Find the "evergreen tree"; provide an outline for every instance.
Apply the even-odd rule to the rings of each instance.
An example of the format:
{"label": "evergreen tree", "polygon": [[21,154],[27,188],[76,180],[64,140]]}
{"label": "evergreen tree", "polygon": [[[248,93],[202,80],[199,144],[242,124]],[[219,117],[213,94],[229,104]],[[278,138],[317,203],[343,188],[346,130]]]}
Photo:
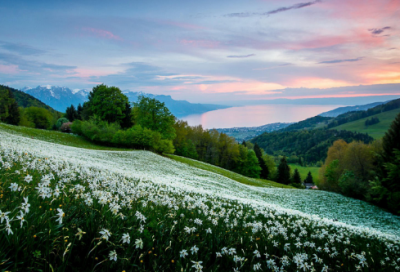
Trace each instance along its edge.
{"label": "evergreen tree", "polygon": [[309,171],[305,180],[304,179],[304,183],[314,183],[313,180],[313,178],[310,171]]}
{"label": "evergreen tree", "polygon": [[285,184],[289,184],[290,180],[290,168],[287,163],[286,157],[283,157],[280,162],[279,167],[278,165],[277,182],[280,183]]}
{"label": "evergreen tree", "polygon": [[78,117],[77,118],[78,120],[82,120],[83,119],[82,116],[83,110],[83,106],[80,104],[78,104],[77,109],[77,113]]}
{"label": "evergreen tree", "polygon": [[132,117],[132,109],[129,103],[126,103],[126,106],[124,112],[125,116],[121,121],[120,126],[121,124],[121,128],[125,129],[129,128],[133,126]]}
{"label": "evergreen tree", "polygon": [[264,179],[268,179],[269,174],[269,170],[268,167],[265,162],[262,156],[262,151],[258,144],[256,143],[255,142],[254,149],[254,150],[258,160],[258,162],[261,168],[260,178]]}
{"label": "evergreen tree", "polygon": [[299,184],[300,186],[301,182],[301,178],[297,168],[296,168],[294,172],[293,178],[292,179],[292,183],[297,184]]}
{"label": "evergreen tree", "polygon": [[242,142],[242,145],[246,147],[246,141],[244,139]]}
{"label": "evergreen tree", "polygon": [[78,119],[78,113],[75,108],[74,105],[69,106],[71,107],[67,107],[65,117],[72,122],[76,119]]}
{"label": "evergreen tree", "polygon": [[9,124],[18,125],[18,124],[20,120],[20,114],[18,109],[18,105],[11,90],[9,89],[1,89],[0,92],[0,121],[2,121]]}
{"label": "evergreen tree", "polygon": [[383,151],[384,149],[383,158],[384,162],[391,162],[394,158],[395,157],[394,153],[394,149],[400,150],[400,112],[396,117],[388,131],[386,132],[383,138]]}

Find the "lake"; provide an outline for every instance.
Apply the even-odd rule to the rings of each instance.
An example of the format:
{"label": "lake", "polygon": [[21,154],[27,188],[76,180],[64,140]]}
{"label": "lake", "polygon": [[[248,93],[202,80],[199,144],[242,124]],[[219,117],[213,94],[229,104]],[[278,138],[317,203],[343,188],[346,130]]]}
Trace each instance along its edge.
{"label": "lake", "polygon": [[272,105],[256,105],[236,107],[211,111],[201,114],[190,115],[180,118],[182,120],[187,121],[189,125],[193,126],[201,124],[205,128],[209,129],[216,128],[247,127],[261,126],[267,124],[279,122],[297,122],[315,116],[324,112],[329,111],[342,106],[343,105],[299,105],[277,104]]}

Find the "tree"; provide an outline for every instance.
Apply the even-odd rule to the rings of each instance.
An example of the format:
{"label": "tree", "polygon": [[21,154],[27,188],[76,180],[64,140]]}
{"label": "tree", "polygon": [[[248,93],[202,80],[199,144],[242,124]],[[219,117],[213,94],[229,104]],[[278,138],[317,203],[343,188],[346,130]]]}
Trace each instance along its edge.
{"label": "tree", "polygon": [[131,127],[133,126],[132,117],[132,109],[130,105],[130,103],[126,103],[124,112],[125,117],[122,119],[120,124],[122,129],[126,129]]}
{"label": "tree", "polygon": [[71,107],[67,107],[65,117],[66,118],[72,122],[79,117],[78,113],[75,108],[74,105],[69,106]]}
{"label": "tree", "polygon": [[400,150],[400,112],[396,117],[392,123],[390,128],[389,129],[385,134],[383,138],[383,159],[385,163],[391,162],[394,158],[395,156],[394,151],[395,149]]}
{"label": "tree", "polygon": [[314,183],[313,180],[313,178],[310,171],[309,171],[305,180],[304,179],[304,183]]}
{"label": "tree", "polygon": [[43,108],[33,107],[29,107],[24,110],[24,115],[28,121],[34,124],[35,124],[35,128],[44,129],[50,129],[52,126],[53,115],[47,110]]}
{"label": "tree", "polygon": [[4,122],[9,124],[18,125],[18,124],[20,120],[20,114],[18,109],[18,105],[11,90],[9,89],[0,89],[0,121]]}
{"label": "tree", "polygon": [[258,144],[256,143],[255,142],[254,149],[254,150],[258,160],[258,162],[261,168],[260,178],[264,179],[268,179],[269,174],[270,174],[268,167],[265,162],[262,156],[262,151]]}
{"label": "tree", "polygon": [[139,96],[138,101],[134,103],[134,119],[136,124],[140,124],[142,126],[161,133],[163,139],[168,139],[173,140],[176,136],[175,130],[173,126],[175,122],[175,118],[168,109],[165,104],[153,98],[143,96]]}
{"label": "tree", "polygon": [[83,106],[80,104],[78,104],[77,109],[77,113],[78,117],[75,119],[82,120]]}
{"label": "tree", "polygon": [[298,169],[296,168],[293,175],[292,179],[292,183],[300,185],[301,183],[301,179]]}
{"label": "tree", "polygon": [[[113,86],[109,87],[103,84],[95,86],[88,96],[89,100],[88,102],[85,102],[83,111],[84,115],[89,116],[97,115],[101,120],[111,123],[115,122],[120,124],[125,117],[126,105],[128,102],[128,98],[123,94],[119,88]],[[84,111],[86,106],[86,112]]]}
{"label": "tree", "polygon": [[55,125],[57,129],[61,129],[59,128],[65,123],[71,122],[68,120],[69,119],[62,117],[64,118],[59,118],[56,123]]}
{"label": "tree", "polygon": [[290,180],[290,168],[287,163],[287,161],[285,155],[281,160],[279,166],[278,165],[277,182],[280,183],[285,184],[289,184]]}

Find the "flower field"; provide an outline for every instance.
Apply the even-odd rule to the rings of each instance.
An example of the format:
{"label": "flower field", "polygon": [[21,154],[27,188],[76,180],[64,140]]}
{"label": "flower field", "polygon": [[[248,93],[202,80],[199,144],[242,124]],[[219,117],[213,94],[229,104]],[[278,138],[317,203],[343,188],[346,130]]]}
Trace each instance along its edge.
{"label": "flower field", "polygon": [[241,184],[222,176],[162,157],[146,151],[123,152],[87,150],[54,144],[10,134],[0,130],[0,270],[15,271],[194,271],[400,271],[400,218],[362,202],[331,193],[301,190],[253,187]]}

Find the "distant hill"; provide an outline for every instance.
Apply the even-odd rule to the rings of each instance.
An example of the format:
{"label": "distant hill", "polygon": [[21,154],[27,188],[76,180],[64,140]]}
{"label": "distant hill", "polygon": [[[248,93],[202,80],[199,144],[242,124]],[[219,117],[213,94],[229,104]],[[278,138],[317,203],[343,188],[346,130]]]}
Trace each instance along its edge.
{"label": "distant hill", "polygon": [[299,122],[290,125],[285,128],[279,130],[279,132],[293,131],[307,129],[315,129],[313,128],[324,126],[328,124],[329,120],[333,119],[330,117],[315,116]]}
{"label": "distant hill", "polygon": [[268,153],[272,155],[296,156],[301,158],[308,163],[315,163],[319,161],[324,161],[327,155],[328,148],[332,145],[333,142],[339,139],[343,139],[347,142],[357,141],[361,141],[365,143],[369,143],[373,141],[373,138],[368,135],[344,130],[339,131],[334,129],[330,130],[324,129],[316,129],[314,130],[304,130],[281,132],[283,131],[276,131],[269,133],[264,133],[252,139],[251,142],[256,143]]}
{"label": "distant hill", "polygon": [[284,128],[288,126],[293,123],[271,123],[273,124],[269,124],[257,127],[245,127],[223,128],[217,128],[216,130],[229,136],[234,137],[237,141],[241,142],[244,140],[246,141],[251,139],[265,132],[270,132],[278,130]]}
{"label": "distant hill", "polygon": [[[336,130],[345,130],[362,133],[366,133],[375,139],[378,139],[383,137],[385,133],[389,128],[391,124],[395,118],[400,112],[400,108],[380,113],[367,117],[354,121],[346,123],[342,125],[335,127]],[[373,125],[365,126],[365,121],[372,117],[376,117],[379,119],[379,123]]]}
{"label": "distant hill", "polygon": [[336,117],[342,114],[352,111],[364,111],[379,105],[387,103],[388,101],[384,102],[377,102],[364,105],[349,106],[336,108],[336,109],[319,114],[319,116],[326,117]]}
{"label": "distant hill", "polygon": [[[76,107],[88,100],[88,95],[91,90],[81,89],[76,89],[72,90],[66,87],[53,86],[49,85],[39,86],[34,88],[26,87],[21,90],[26,93],[27,93],[49,105],[60,112],[65,112],[66,108],[72,105]],[[122,92],[128,97],[130,102],[137,102],[138,96],[142,95],[153,98],[165,103],[173,115],[179,118],[185,116],[193,114],[201,114],[205,112],[219,109],[228,108],[229,106],[216,105],[212,104],[197,104],[182,100],[175,100],[170,97],[172,96],[162,95],[156,95],[139,92],[131,92],[128,90]]]}
{"label": "distant hill", "polygon": [[164,102],[166,106],[171,112],[174,116],[178,118],[189,115],[196,114],[201,114],[213,110],[229,108],[230,106],[219,105],[211,104],[207,104],[191,103],[185,100],[174,100],[171,96],[167,95],[156,95],[139,92],[122,91],[128,98],[130,102],[136,102],[139,96],[142,95],[159,100],[160,102]]}
{"label": "distant hill", "polygon": [[0,88],[3,89],[11,90],[14,96],[16,101],[20,107],[25,107],[23,108],[34,106],[32,107],[37,107],[44,108],[48,110],[53,113],[57,113],[57,111],[51,107],[47,105],[38,99],[28,94],[13,88],[7,86],[1,85],[0,84]]}

